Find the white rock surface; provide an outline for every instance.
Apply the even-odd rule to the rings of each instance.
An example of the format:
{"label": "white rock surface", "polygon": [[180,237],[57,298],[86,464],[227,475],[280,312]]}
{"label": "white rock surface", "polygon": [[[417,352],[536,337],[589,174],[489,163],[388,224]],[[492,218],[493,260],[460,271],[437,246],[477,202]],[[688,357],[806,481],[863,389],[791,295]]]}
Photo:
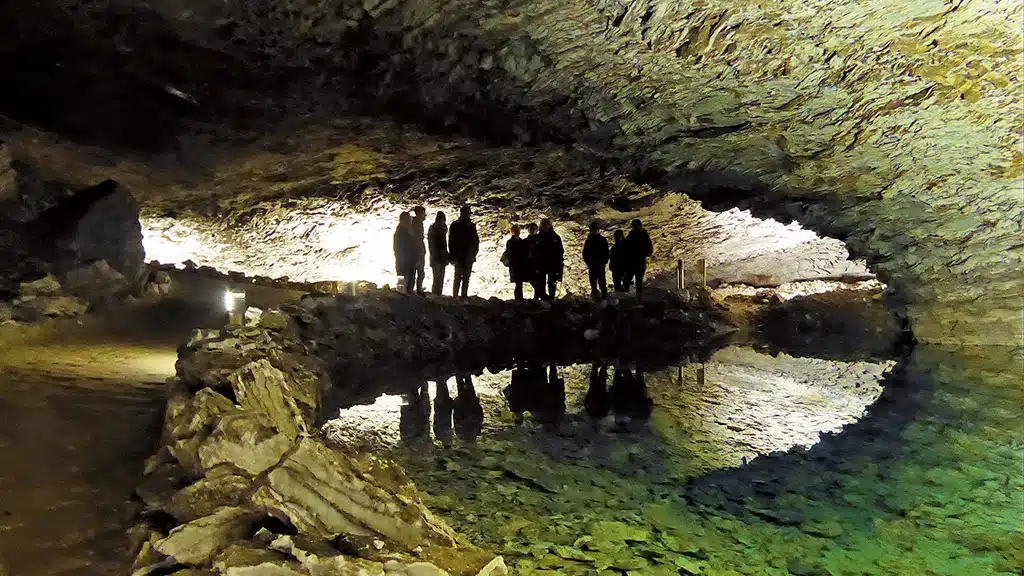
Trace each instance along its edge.
{"label": "white rock surface", "polygon": [[257,475],[278,462],[291,445],[291,439],[270,427],[262,415],[251,412],[242,412],[237,414],[229,414],[222,417],[211,435],[197,450],[202,469],[207,470],[222,464],[231,464],[253,476]]}
{"label": "white rock surface", "polygon": [[161,553],[174,558],[180,563],[198,565],[209,563],[216,554],[238,540],[243,539],[251,524],[259,515],[252,511],[239,508],[225,507],[219,509],[213,514],[177,527],[165,538],[157,542],[154,547]]}
{"label": "white rock surface", "polygon": [[267,359],[260,359],[242,367],[231,375],[229,379],[238,401],[242,407],[265,415],[278,431],[290,438],[307,433],[313,422],[307,422],[306,417],[295,400],[297,394],[301,397],[305,396],[290,380],[284,373],[276,368]]}

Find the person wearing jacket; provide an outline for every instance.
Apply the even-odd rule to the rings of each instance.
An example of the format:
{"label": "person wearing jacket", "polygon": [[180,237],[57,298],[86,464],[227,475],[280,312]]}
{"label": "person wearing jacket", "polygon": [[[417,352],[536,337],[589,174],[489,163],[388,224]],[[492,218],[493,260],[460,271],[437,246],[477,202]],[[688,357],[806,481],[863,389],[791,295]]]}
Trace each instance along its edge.
{"label": "person wearing jacket", "polygon": [[589,279],[593,298],[607,298],[606,268],[610,254],[609,247],[606,239],[601,235],[598,222],[592,222],[590,226],[590,231],[583,248],[582,256],[588,270]]}
{"label": "person wearing jacket", "polygon": [[439,211],[436,216],[435,222],[430,225],[427,235],[430,263],[432,270],[432,294],[438,295],[442,294],[446,268],[449,264],[448,235],[448,226],[446,222],[446,217],[443,211]]}
{"label": "person wearing jacket", "polygon": [[614,243],[610,249],[609,258],[609,267],[611,271],[613,282],[613,287],[616,292],[628,292],[629,287],[625,282],[626,272],[625,235],[622,230],[615,230],[614,235]]}
{"label": "person wearing jacket", "polygon": [[541,222],[540,229],[534,247],[534,256],[538,274],[538,284],[544,291],[543,299],[555,300],[557,284],[562,278],[564,266],[564,250],[561,238],[555,231],[551,219],[545,218]]}
{"label": "person wearing jacket", "polygon": [[417,258],[417,250],[416,241],[412,229],[412,218],[408,212],[402,212],[394,236],[393,244],[396,266],[396,273],[404,278],[406,293],[411,294],[413,290],[415,269]]}
{"label": "person wearing jacket", "polygon": [[537,240],[539,233],[539,227],[537,223],[531,222],[528,227],[528,235],[525,240],[528,248],[528,254],[530,281],[533,291],[533,299],[540,299],[544,298],[544,286],[540,283],[537,265],[538,258],[537,253]]}
{"label": "person wearing jacket", "polygon": [[460,211],[460,218],[450,225],[448,246],[451,261],[454,266],[454,279],[453,296],[467,297],[469,280],[479,249],[479,238],[475,224],[471,219],[471,209],[467,206],[463,206]]}
{"label": "person wearing jacket", "polygon": [[510,281],[515,284],[514,295],[515,301],[524,301],[523,286],[524,282],[530,281],[532,276],[531,269],[530,247],[526,239],[520,238],[521,230],[518,225],[513,225],[511,229],[511,236],[507,242],[503,260],[509,269]]}
{"label": "person wearing jacket", "polygon": [[642,298],[644,277],[647,266],[647,258],[653,254],[653,246],[650,236],[639,219],[634,219],[631,223],[631,230],[625,239],[626,281],[626,289],[634,280],[636,284],[637,299]]}
{"label": "person wearing jacket", "polygon": [[426,260],[426,248],[424,236],[424,228],[426,216],[426,209],[422,206],[416,206],[413,210],[412,224],[411,229],[415,242],[416,250],[416,261],[414,271],[414,283],[417,294],[422,295],[425,293],[423,286]]}

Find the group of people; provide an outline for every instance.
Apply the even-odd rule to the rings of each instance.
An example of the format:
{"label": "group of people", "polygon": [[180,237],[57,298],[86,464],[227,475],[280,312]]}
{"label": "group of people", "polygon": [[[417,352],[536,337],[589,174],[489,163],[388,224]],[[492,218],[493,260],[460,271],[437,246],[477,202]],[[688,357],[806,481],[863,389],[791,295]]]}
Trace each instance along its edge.
{"label": "group of people", "polygon": [[416,206],[412,212],[402,212],[394,236],[394,250],[397,274],[405,278],[405,291],[410,294],[414,291],[422,296],[425,292],[423,285],[427,253],[433,274],[432,293],[442,294],[447,265],[451,264],[454,268],[454,296],[467,296],[470,275],[479,250],[479,237],[468,206],[462,207],[459,219],[448,226],[445,213],[440,210],[436,215],[434,223],[429,226],[424,243],[424,226],[427,212],[423,206]]}
{"label": "group of people", "polygon": [[[596,298],[607,298],[607,270],[611,269],[614,291],[627,293],[635,282],[638,298],[642,295],[647,260],[653,253],[653,244],[648,233],[640,220],[633,220],[628,236],[618,229],[614,234],[614,245],[610,246],[602,234],[598,222],[592,223],[582,251],[582,257],[587,267],[592,296]],[[523,283],[530,283],[533,288],[535,298],[551,300],[555,298],[557,283],[562,280],[564,269],[564,250],[562,240],[554,229],[550,219],[544,218],[539,225],[530,223],[528,237],[521,238],[521,229],[517,224],[511,227],[511,237],[507,242],[502,261],[509,269],[510,281],[515,284],[515,300],[523,300]]]}
{"label": "group of people", "polygon": [[[405,292],[424,294],[424,274],[428,256],[433,275],[432,294],[442,294],[447,265],[454,266],[453,296],[467,297],[470,277],[479,251],[480,239],[469,207],[462,206],[458,220],[448,226],[444,211],[437,212],[435,219],[424,236],[426,209],[418,205],[410,212],[402,212],[394,237],[394,249],[397,273],[405,278]],[[599,222],[592,223],[582,251],[582,258],[587,267],[592,297],[607,298],[607,269],[611,271],[614,291],[627,293],[635,284],[637,297],[642,296],[647,260],[653,253],[653,242],[640,220],[633,220],[628,235],[621,230],[614,231],[612,246],[601,233]],[[524,300],[524,284],[531,285],[534,299],[553,300],[564,273],[564,246],[550,219],[545,217],[539,224],[529,223],[525,239],[520,225],[513,225],[501,261],[508,268],[510,281],[514,284],[514,298],[518,301]]]}

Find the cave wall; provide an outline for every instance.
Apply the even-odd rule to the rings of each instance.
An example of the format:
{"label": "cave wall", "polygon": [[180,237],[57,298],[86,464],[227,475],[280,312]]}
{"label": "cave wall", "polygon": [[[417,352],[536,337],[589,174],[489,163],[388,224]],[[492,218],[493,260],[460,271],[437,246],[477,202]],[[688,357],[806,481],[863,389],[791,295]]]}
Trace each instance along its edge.
{"label": "cave wall", "polygon": [[655,0],[506,2],[418,0],[290,0],[271,3],[234,2],[199,10],[182,1],[149,4],[194,37],[226,50],[256,51],[281,65],[319,69],[326,84],[334,76],[353,95],[395,115],[447,129],[471,128],[495,138],[527,142],[554,141],[578,148],[638,177],[696,194],[711,204],[751,206],[775,216],[793,217],[821,232],[842,238],[905,296],[917,336],[926,341],[1014,345],[1020,342],[1021,190],[1022,167],[1020,98],[1022,5],[1013,1],[924,2],[660,2]]}

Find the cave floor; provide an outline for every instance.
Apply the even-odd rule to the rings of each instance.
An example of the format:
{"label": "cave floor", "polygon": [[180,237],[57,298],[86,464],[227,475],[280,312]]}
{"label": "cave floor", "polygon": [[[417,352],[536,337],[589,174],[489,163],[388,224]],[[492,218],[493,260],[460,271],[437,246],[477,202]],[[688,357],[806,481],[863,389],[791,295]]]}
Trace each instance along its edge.
{"label": "cave floor", "polygon": [[157,441],[164,402],[163,380],[173,375],[177,344],[195,327],[209,322],[214,311],[204,304],[187,305],[174,299],[130,311],[83,317],[83,321],[63,320],[24,329],[3,328],[0,350],[0,573],[20,576],[125,574],[130,571],[125,531],[131,523],[130,496],[140,476],[143,462]]}

